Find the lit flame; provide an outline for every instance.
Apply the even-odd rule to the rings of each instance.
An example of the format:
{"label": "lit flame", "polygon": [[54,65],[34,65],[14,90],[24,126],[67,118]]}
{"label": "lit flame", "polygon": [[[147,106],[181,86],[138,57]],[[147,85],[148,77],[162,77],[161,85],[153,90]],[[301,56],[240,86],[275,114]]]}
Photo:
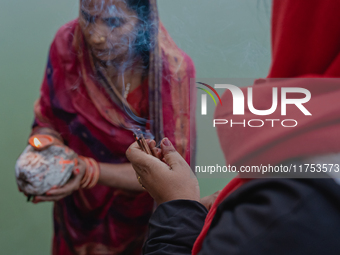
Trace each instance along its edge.
{"label": "lit flame", "polygon": [[36,138],[34,138],[34,146],[38,148],[39,147],[42,145],[40,141]]}

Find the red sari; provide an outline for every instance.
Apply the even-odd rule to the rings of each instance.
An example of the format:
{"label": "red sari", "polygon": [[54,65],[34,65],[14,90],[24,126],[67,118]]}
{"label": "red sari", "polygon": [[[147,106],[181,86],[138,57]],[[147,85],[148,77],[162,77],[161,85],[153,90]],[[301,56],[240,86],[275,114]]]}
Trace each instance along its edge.
{"label": "red sari", "polygon": [[[122,128],[129,120],[124,111],[117,105],[112,102],[109,96],[98,80],[90,60],[91,59],[76,19],[60,28],[51,46],[45,75],[41,90],[41,96],[35,106],[35,126],[49,127],[59,132],[67,145],[80,155],[93,158],[100,162],[119,164],[127,162],[125,151],[134,140],[132,132]],[[140,254],[153,204],[152,198],[145,192],[136,194],[97,184],[93,189],[79,190],[54,204],[54,224],[53,255],[81,254]],[[149,74],[139,87],[128,94],[127,102],[137,115],[149,120],[147,127],[155,136],[158,141],[164,136],[168,137],[186,160],[190,162],[190,110],[195,111],[190,105],[190,78],[195,78],[195,71],[191,59],[175,45],[163,26],[159,23],[159,29],[154,33],[155,47],[150,53]],[[152,19],[158,20],[155,1],[150,0],[152,11]]]}

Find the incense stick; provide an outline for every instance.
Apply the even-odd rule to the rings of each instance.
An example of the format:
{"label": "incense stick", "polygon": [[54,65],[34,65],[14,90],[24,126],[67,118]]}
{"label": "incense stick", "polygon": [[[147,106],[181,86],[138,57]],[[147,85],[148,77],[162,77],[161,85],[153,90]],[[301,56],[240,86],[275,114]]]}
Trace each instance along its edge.
{"label": "incense stick", "polygon": [[135,139],[137,142],[140,148],[145,152],[150,155],[154,155],[153,154],[150,149],[145,139],[143,134],[142,134],[139,129],[136,133],[135,131],[134,134]]}

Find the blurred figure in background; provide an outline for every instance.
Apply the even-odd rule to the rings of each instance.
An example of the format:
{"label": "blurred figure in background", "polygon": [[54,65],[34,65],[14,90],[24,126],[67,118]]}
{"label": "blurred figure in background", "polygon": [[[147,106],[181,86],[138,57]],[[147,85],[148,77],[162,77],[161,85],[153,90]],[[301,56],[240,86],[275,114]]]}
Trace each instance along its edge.
{"label": "blurred figure in background", "polygon": [[[53,136],[78,154],[78,165],[74,170],[72,179],[64,187],[55,187],[42,196],[36,196],[32,202],[54,201],[54,224],[53,255],[82,254],[140,254],[146,231],[147,224],[153,208],[153,200],[138,182],[134,170],[125,155],[125,151],[134,140],[132,132],[139,128],[147,136],[153,136],[158,143],[165,136],[169,137],[179,152],[189,164],[190,159],[189,146],[190,111],[195,112],[194,106],[190,105],[189,94],[190,78],[196,77],[192,60],[177,47],[159,20],[156,0],[80,0],[79,18],[66,24],[59,29],[51,46],[45,75],[41,89],[41,96],[34,106],[35,118],[32,135],[43,134]],[[94,176],[88,176],[89,163],[95,170]],[[94,178],[99,173],[98,184]]]}

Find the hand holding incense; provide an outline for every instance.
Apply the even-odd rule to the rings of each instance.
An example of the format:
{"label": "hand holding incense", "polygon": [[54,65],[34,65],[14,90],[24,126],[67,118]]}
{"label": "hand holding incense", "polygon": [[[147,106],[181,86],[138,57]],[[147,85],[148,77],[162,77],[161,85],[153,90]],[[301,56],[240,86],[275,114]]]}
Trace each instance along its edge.
{"label": "hand holding incense", "polygon": [[137,142],[140,148],[146,153],[150,155],[153,155],[152,151],[150,150],[149,146],[146,141],[143,134],[140,130],[137,130],[134,134],[135,139]]}

